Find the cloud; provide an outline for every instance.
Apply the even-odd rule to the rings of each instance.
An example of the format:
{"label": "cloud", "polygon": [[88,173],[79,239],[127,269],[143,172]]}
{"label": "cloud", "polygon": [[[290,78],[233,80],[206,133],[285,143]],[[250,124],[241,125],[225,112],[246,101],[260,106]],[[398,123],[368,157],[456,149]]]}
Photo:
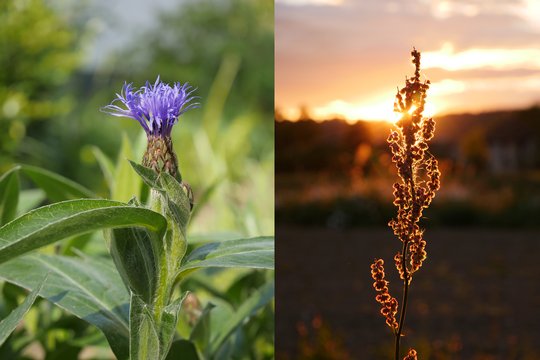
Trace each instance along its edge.
{"label": "cloud", "polygon": [[480,11],[478,4],[468,3],[462,3],[454,1],[434,1],[431,8],[431,12],[435,18],[444,19],[457,15],[460,16],[474,17],[478,15]]}
{"label": "cloud", "polygon": [[[276,105],[291,108],[303,104],[322,110],[341,108],[344,112],[355,113],[354,109],[381,106],[384,96],[391,94],[388,101],[392,102],[396,86],[402,86],[405,75],[413,72],[408,56],[413,45],[423,52],[422,65],[426,77],[432,80],[433,97],[439,99],[436,103],[438,109],[450,104],[461,109],[481,105],[496,107],[500,104],[512,101],[522,104],[516,96],[504,94],[504,78],[521,79],[523,84],[540,71],[540,11],[530,11],[540,7],[538,0],[493,0],[489,1],[471,0],[411,0],[406,2],[394,0],[342,0],[338,6],[321,6],[309,0],[304,6],[292,5],[288,2],[301,0],[279,0],[276,4]],[[479,86],[483,81],[499,88],[481,90]],[[466,90],[478,93],[477,98],[467,97]],[[520,96],[531,102],[532,96]],[[532,90],[528,87],[519,93]]]}
{"label": "cloud", "polygon": [[441,96],[449,94],[460,93],[464,92],[466,89],[466,81],[461,81],[450,79],[445,79],[440,81],[432,83],[430,87],[429,94],[435,96]]}
{"label": "cloud", "polygon": [[481,68],[490,68],[498,70],[521,69],[540,70],[540,48],[473,48],[456,52],[451,43],[447,43],[442,46],[440,50],[425,52],[422,55],[422,65],[424,69],[435,68],[440,68],[451,71],[478,69]]}

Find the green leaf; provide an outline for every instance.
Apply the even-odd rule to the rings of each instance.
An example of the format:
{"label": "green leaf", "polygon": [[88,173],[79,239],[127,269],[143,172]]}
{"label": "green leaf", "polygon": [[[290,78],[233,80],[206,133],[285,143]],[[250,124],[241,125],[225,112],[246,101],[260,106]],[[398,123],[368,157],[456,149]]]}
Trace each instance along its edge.
{"label": "green leaf", "polygon": [[174,341],[167,355],[166,360],[179,360],[177,359],[186,360],[199,360],[199,355],[198,357],[197,351],[193,342],[183,339]]}
{"label": "green leaf", "polygon": [[21,305],[20,305],[14,310],[4,319],[0,323],[0,347],[8,337],[15,329],[19,323],[34,303],[46,280],[46,276],[41,282],[26,298]]}
{"label": "green leaf", "polygon": [[159,261],[162,251],[160,241],[162,237],[153,232],[143,228],[129,227],[130,228],[113,229],[105,233],[106,237],[108,241],[111,255],[122,278],[127,286],[147,303],[151,303],[159,280]]}
{"label": "green leaf", "polygon": [[145,183],[150,187],[170,199],[167,203],[174,219],[180,226],[184,232],[190,217],[191,212],[189,199],[182,184],[177,181],[174,177],[167,173],[157,174],[154,170],[130,161],[131,165]]}
{"label": "green leaf", "polygon": [[168,352],[174,339],[175,334],[178,321],[179,313],[181,309],[182,305],[188,294],[186,291],[182,296],[176,299],[171,303],[165,307],[161,320],[160,333],[160,338],[161,348],[163,352],[161,356],[164,360]]}
{"label": "green leaf", "polygon": [[167,197],[170,201],[167,202],[171,215],[175,223],[179,225],[182,232],[182,236],[185,238],[187,226],[190,218],[191,210],[190,201],[186,193],[184,186],[177,181],[174,177],[167,173],[162,173],[159,177],[159,182],[161,186],[165,191]]}
{"label": "green leaf", "polygon": [[50,200],[55,202],[72,199],[85,198],[94,198],[97,196],[92,192],[81,185],[71,180],[52,172],[38,167],[27,165],[20,165],[20,171],[30,178],[37,186],[44,190]]}
{"label": "green leaf", "polygon": [[141,178],[148,186],[157,190],[164,191],[161,187],[158,182],[159,175],[153,170],[130,160],[128,161],[132,167],[137,173]]}
{"label": "green leaf", "polygon": [[191,211],[190,207],[190,203],[185,186],[177,181],[174,177],[167,173],[160,173],[159,175],[153,170],[133,162],[129,162],[134,169],[148,186],[155,190],[151,197],[150,206],[156,209],[165,215],[169,223],[169,230],[166,237],[166,247],[168,262],[168,266],[172,275],[176,269],[177,265],[182,259],[186,253],[187,247],[186,233]]}
{"label": "green leaf", "polygon": [[142,184],[141,180],[133,171],[127,159],[133,158],[133,152],[131,144],[127,135],[123,134],[122,141],[122,146],[118,158],[114,175],[114,185],[111,194],[113,200],[128,202],[132,197],[139,196]]}
{"label": "green leaf", "polygon": [[215,354],[226,339],[233,333],[235,329],[243,324],[246,320],[260,309],[268,304],[274,296],[274,283],[273,282],[264,285],[250,296],[238,309],[232,317],[218,329],[214,329],[214,333],[209,346],[209,351],[210,357]]}
{"label": "green leaf", "polygon": [[194,327],[190,335],[190,339],[196,346],[201,353],[206,354],[210,340],[211,332],[211,312],[215,305],[209,302],[205,307],[200,317]]}
{"label": "green leaf", "polygon": [[179,277],[199,268],[208,267],[237,267],[274,269],[274,241],[273,237],[258,237],[253,238],[234,240],[207,244],[197,248],[190,253],[185,259],[179,270]]}
{"label": "green leaf", "polygon": [[68,257],[56,255],[29,254],[0,265],[0,278],[29,290],[36,289],[39,285],[44,274],[48,274],[47,280],[39,294],[43,297],[76,316],[98,327],[105,335],[117,358],[124,359],[128,358],[129,334],[129,295],[112,262],[109,258],[102,258],[85,256],[81,257]]}
{"label": "green leaf", "polygon": [[0,228],[0,263],[4,262],[30,251],[68,237],[106,228],[135,226],[147,228],[162,237],[167,227],[165,218],[156,212],[143,208],[131,206],[118,202],[107,200],[82,199],[57,203],[36,209],[16,219]]}
{"label": "green leaf", "polygon": [[103,153],[101,149],[95,146],[92,147],[92,152],[97,161],[104,176],[106,182],[110,191],[114,190],[115,182],[114,175],[115,171],[115,167],[109,157]]}
{"label": "green leaf", "polygon": [[14,218],[16,213],[19,197],[19,192],[20,188],[18,174],[18,167],[10,169],[10,170],[0,177],[0,226],[8,222]]}
{"label": "green leaf", "polygon": [[146,303],[137,295],[132,293],[131,297],[130,316],[130,360],[136,360],[159,359],[160,347],[158,334],[152,314]]}

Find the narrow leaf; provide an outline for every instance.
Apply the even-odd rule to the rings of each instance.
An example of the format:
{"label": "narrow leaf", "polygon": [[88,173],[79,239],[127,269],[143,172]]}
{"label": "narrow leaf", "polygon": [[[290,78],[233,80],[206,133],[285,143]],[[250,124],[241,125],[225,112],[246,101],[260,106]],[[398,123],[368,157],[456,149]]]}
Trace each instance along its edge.
{"label": "narrow leaf", "polygon": [[118,359],[126,359],[128,355],[129,333],[128,329],[129,295],[118,274],[110,258],[101,258],[85,256],[81,258],[39,254],[29,254],[14,259],[6,263],[0,265],[0,278],[6,281],[30,290],[38,288],[44,274],[48,274],[47,280],[40,292],[41,296],[76,316],[98,327],[105,335],[113,351]]}
{"label": "narrow leaf", "polygon": [[18,175],[18,166],[10,170],[0,177],[0,226],[8,222],[14,218],[16,213],[19,197],[19,193],[20,187]]}
{"label": "narrow leaf", "polygon": [[50,200],[56,202],[72,199],[85,198],[93,198],[97,197],[94,193],[81,185],[71,180],[52,172],[38,167],[27,165],[20,165],[21,171],[27,176],[39,187],[44,190]]}
{"label": "narrow leaf", "polygon": [[216,306],[209,302],[205,307],[200,317],[194,327],[190,335],[190,339],[189,340],[193,342],[201,353],[206,354],[207,348],[210,341],[211,331],[211,311]]}
{"label": "narrow leaf", "polygon": [[114,167],[113,163],[107,155],[105,155],[101,149],[95,146],[92,147],[92,152],[97,161],[104,176],[106,182],[110,191],[114,190],[115,182],[114,175],[115,171],[115,167]]}
{"label": "narrow leaf", "polygon": [[4,319],[0,323],[0,347],[8,337],[15,329],[19,323],[34,303],[46,280],[46,276],[41,282],[26,298],[23,302]]}
{"label": "narrow leaf", "polygon": [[167,355],[166,360],[176,360],[180,359],[185,360],[199,360],[199,355],[198,357],[197,351],[193,342],[186,340],[183,339],[174,341]]}
{"label": "narrow leaf", "polygon": [[160,336],[161,350],[162,348],[164,353],[160,354],[162,358],[165,358],[170,348],[173,341],[177,326],[179,313],[181,309],[183,303],[189,292],[185,292],[182,296],[174,300],[173,302],[166,306],[162,315],[160,332]]}
{"label": "narrow leaf", "polygon": [[146,184],[150,187],[154,189],[163,191],[158,182],[159,175],[153,170],[144,166],[129,160],[129,162],[132,167]]}
{"label": "narrow leaf", "polygon": [[227,322],[223,326],[218,329],[215,329],[214,334],[209,346],[209,351],[210,357],[215,354],[226,339],[232,334],[235,329],[243,324],[246,320],[260,309],[268,304],[274,296],[274,283],[272,282],[264,285],[248,298],[238,309],[233,316],[229,318]]}
{"label": "narrow leaf", "polygon": [[174,221],[178,223],[182,229],[185,229],[189,220],[191,212],[191,208],[189,199],[183,186],[174,177],[167,173],[158,174],[153,170],[138,164],[134,162],[130,161],[131,165],[145,183],[150,187],[158,191],[169,198],[168,205],[174,218]]}
{"label": "narrow leaf", "polygon": [[133,152],[131,144],[128,137],[124,134],[122,140],[122,146],[117,160],[116,169],[114,176],[115,183],[111,194],[113,200],[128,202],[132,198],[139,195],[140,193],[142,183],[139,177],[136,176],[128,162],[127,159],[133,158]]}
{"label": "narrow leaf", "polygon": [[191,214],[191,210],[190,201],[182,184],[179,183],[174,177],[167,173],[162,173],[159,177],[159,182],[161,186],[165,191],[169,200],[167,203],[172,216],[175,223],[179,225],[185,237],[186,230]]}
{"label": "narrow leaf", "polygon": [[274,241],[273,237],[259,237],[257,238],[252,238],[227,241],[207,244],[192,251],[185,259],[179,270],[180,276],[202,267],[237,267],[274,269]]}
{"label": "narrow leaf", "polygon": [[160,237],[153,232],[143,228],[130,227],[128,228],[114,229],[105,232],[109,245],[111,255],[120,274],[127,286],[147,303],[151,303],[154,297],[159,275],[159,268],[158,264],[162,250],[160,248]]}
{"label": "narrow leaf", "polygon": [[166,228],[166,221],[164,217],[157,213],[145,208],[130,206],[123,203],[106,200],[82,199],[57,203],[36,209],[16,219],[0,228],[0,263],[4,262],[27,252],[68,237],[106,228],[135,226],[144,227],[157,233],[162,237]]}
{"label": "narrow leaf", "polygon": [[156,325],[147,304],[137,295],[132,293],[131,297],[130,316],[130,360],[136,360],[159,359],[160,347]]}

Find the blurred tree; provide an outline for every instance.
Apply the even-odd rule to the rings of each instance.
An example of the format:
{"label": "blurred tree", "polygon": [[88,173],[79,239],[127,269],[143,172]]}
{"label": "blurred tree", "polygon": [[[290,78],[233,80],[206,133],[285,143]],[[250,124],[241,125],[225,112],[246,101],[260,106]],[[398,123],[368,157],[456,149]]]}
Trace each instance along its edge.
{"label": "blurred tree", "polygon": [[[79,62],[79,52],[76,45],[77,35],[70,25],[41,0],[2,0],[0,6],[0,86],[0,172],[7,168],[16,154],[25,151],[21,144],[30,126],[41,127],[39,123],[43,120],[57,117],[68,112],[72,104],[72,98],[67,94],[60,93],[58,89],[66,83]],[[24,140],[31,142],[30,138]]]}
{"label": "blurred tree", "polygon": [[488,148],[485,136],[485,130],[478,128],[467,133],[461,141],[460,143],[461,151],[464,157],[465,165],[468,168],[475,174],[486,170],[488,159]]}
{"label": "blurred tree", "polygon": [[201,97],[206,97],[224,58],[236,59],[238,63],[237,74],[225,108],[226,115],[242,110],[255,109],[273,116],[274,66],[273,48],[274,44],[273,27],[273,0],[201,0],[184,2],[177,10],[162,14],[157,29],[141,36],[134,47],[118,56],[118,65],[125,69],[128,62],[136,69],[142,69],[146,78],[152,78],[158,73],[165,79],[182,79],[198,85]]}
{"label": "blurred tree", "polygon": [[331,172],[335,174],[348,174],[355,165],[355,154],[360,144],[370,144],[371,136],[367,124],[360,122],[349,124],[341,120],[334,119],[318,123],[312,120],[303,120],[294,122],[284,121],[275,123],[277,133],[276,142],[277,155],[276,164],[277,173],[296,172]]}
{"label": "blurred tree", "polygon": [[298,121],[307,121],[312,119],[311,112],[308,106],[304,104],[299,107],[299,114]]}

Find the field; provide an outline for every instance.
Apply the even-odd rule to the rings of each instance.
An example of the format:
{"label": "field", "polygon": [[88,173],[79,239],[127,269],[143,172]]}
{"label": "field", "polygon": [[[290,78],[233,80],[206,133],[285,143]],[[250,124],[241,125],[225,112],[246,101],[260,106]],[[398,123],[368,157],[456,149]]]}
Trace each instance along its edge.
{"label": "field", "polygon": [[[426,231],[428,259],[412,281],[403,347],[415,347],[422,359],[540,359],[540,310],[540,261],[540,230],[526,230],[463,228],[437,228]],[[369,270],[370,263],[377,257],[383,257],[388,265],[400,245],[389,229],[379,228],[340,230],[313,227],[277,226],[277,284],[276,353],[278,359],[392,359],[392,335],[379,314]],[[387,272],[390,282],[390,293],[397,297],[401,294],[394,268],[387,265]]]}

